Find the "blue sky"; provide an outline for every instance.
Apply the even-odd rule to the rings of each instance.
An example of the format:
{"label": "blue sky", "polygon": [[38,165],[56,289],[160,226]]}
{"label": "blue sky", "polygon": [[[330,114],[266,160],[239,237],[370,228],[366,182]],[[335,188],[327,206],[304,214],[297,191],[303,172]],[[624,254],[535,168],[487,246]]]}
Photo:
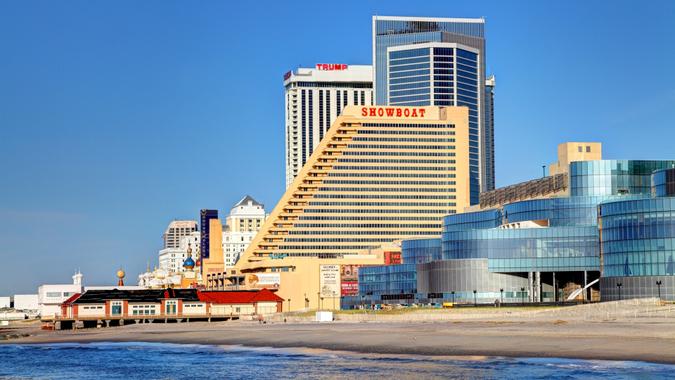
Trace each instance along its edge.
{"label": "blue sky", "polygon": [[38,284],[67,282],[75,269],[81,269],[88,284],[112,284],[117,267],[125,267],[133,284],[149,260],[154,265],[164,229],[173,218],[197,218],[199,208],[227,209],[247,193],[272,208],[284,190],[283,73],[296,66],[311,66],[318,62],[371,64],[371,15],[486,17],[488,71],[496,75],[495,123],[497,184],[502,186],[541,175],[541,165],[555,160],[556,145],[561,141],[584,140],[603,141],[605,158],[674,158],[675,116],[675,26],[675,1],[566,1],[562,2],[404,1],[280,2],[180,1],[0,1],[0,260],[0,294],[35,292]]}

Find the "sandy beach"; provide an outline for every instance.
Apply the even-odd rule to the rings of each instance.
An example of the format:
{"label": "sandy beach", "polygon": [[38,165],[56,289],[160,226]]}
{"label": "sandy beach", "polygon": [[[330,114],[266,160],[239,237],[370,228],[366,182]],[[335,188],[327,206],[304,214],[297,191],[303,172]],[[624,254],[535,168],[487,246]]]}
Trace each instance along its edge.
{"label": "sandy beach", "polygon": [[[28,337],[14,337],[0,342],[5,343],[110,342],[128,342],[133,341],[223,345],[240,345],[256,347],[276,347],[311,348],[369,353],[469,356],[546,357],[617,360],[634,360],[675,364],[675,306],[654,306],[648,303],[626,304],[600,306],[588,305],[540,311],[496,310],[443,310],[395,315],[391,318],[376,315],[342,316],[342,320],[330,323],[303,321],[301,317],[291,318],[286,322],[279,318],[262,325],[248,321],[220,322],[216,323],[142,324],[121,327],[62,331],[41,331],[36,325],[13,329],[15,334],[29,333]],[[426,321],[418,321],[426,314]]]}

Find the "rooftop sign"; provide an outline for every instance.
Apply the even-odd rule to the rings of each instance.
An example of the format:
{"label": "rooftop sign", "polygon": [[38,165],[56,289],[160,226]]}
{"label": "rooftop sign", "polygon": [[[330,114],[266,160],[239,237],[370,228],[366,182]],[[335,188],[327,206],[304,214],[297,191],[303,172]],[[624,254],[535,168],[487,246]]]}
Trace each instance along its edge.
{"label": "rooftop sign", "polygon": [[384,117],[407,118],[424,118],[426,113],[427,109],[422,107],[362,107],[360,115],[364,117]]}
{"label": "rooftop sign", "polygon": [[[468,122],[468,113],[462,114],[463,112],[467,112],[469,108],[463,107],[448,107],[426,106],[364,106],[350,105],[343,108],[341,115],[359,118],[414,120],[447,120],[447,113],[450,112],[458,117],[466,118]],[[467,108],[463,111],[459,111],[460,108]]]}
{"label": "rooftop sign", "polygon": [[317,70],[328,71],[340,71],[349,69],[347,64],[332,64],[320,63],[315,65]]}

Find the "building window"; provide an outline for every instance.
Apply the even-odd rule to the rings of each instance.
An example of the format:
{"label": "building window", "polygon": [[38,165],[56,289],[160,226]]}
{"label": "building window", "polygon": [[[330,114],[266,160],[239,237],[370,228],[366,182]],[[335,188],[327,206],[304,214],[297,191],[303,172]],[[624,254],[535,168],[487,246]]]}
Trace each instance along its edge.
{"label": "building window", "polygon": [[170,300],[166,301],[166,314],[169,315],[176,315],[177,313],[177,301],[173,300]]}
{"label": "building window", "polygon": [[586,146],[586,152],[589,153],[591,152],[591,147],[590,146]]}
{"label": "building window", "polygon": [[578,152],[581,152],[579,153],[583,152],[583,149],[580,145],[578,148]]}
{"label": "building window", "polygon": [[338,89],[336,98],[337,102],[337,114],[335,115],[339,116],[341,112],[342,108],[342,102],[341,91],[339,90]]}
{"label": "building window", "polygon": [[132,315],[154,315],[156,310],[155,305],[149,305],[145,304],[147,305],[132,305]]}
{"label": "building window", "polygon": [[111,314],[114,316],[118,316],[122,314],[122,301],[112,301],[111,304]]}
{"label": "building window", "polygon": [[319,127],[320,139],[322,138],[324,123],[324,95],[323,90],[319,90]]}

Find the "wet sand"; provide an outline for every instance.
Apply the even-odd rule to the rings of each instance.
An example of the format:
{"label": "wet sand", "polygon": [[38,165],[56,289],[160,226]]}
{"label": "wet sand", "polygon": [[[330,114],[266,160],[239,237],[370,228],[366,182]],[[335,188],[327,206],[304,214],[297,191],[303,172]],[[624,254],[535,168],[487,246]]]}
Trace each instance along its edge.
{"label": "wet sand", "polygon": [[16,333],[30,333],[32,336],[6,340],[0,343],[17,343],[21,344],[71,342],[155,342],[220,345],[240,345],[256,347],[299,348],[310,348],[368,353],[462,356],[551,357],[615,360],[632,360],[675,364],[675,324],[669,319],[610,321],[592,321],[533,318],[526,320],[512,318],[508,320],[465,320],[422,322],[375,322],[291,323],[275,322],[261,325],[253,322],[235,322],[163,324],[141,324],[109,328],[60,331],[42,331],[35,326],[16,329]]}

